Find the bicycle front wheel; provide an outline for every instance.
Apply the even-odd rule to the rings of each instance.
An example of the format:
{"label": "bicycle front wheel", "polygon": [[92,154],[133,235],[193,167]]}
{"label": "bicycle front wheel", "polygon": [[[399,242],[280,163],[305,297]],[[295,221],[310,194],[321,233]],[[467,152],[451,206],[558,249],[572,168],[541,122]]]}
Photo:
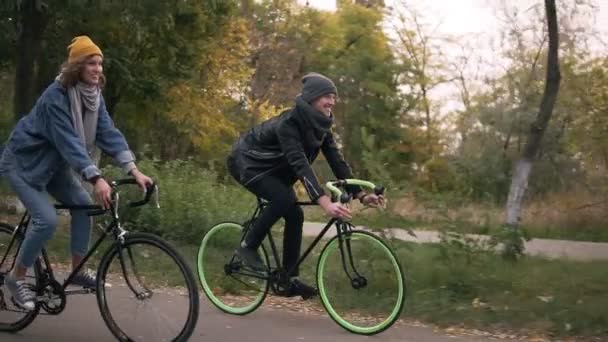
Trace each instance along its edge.
{"label": "bicycle front wheel", "polygon": [[[14,236],[14,227],[4,223],[0,223],[0,331],[9,332],[16,332],[23,329],[33,322],[40,310],[40,305],[37,304],[34,310],[28,311],[22,309],[14,304],[9,291],[6,285],[6,277],[13,269],[15,265],[15,259],[22,240],[21,235]],[[26,280],[33,290],[38,289],[38,275],[41,273],[38,259],[31,270],[29,270]]]}
{"label": "bicycle front wheel", "polygon": [[317,267],[317,282],[322,303],[330,316],[335,322],[345,329],[356,334],[369,335],[376,334],[390,327],[399,317],[404,305],[405,295],[405,281],[402,269],[394,253],[384,242],[374,235],[364,231],[352,231],[333,238],[328,242],[321,253]]}
{"label": "bicycle front wheel", "polygon": [[130,233],[123,244],[116,243],[105,253],[100,263],[97,281],[97,298],[102,317],[114,336],[121,341],[185,341],[190,337],[196,325],[199,312],[199,299],[197,286],[193,273],[180,255],[167,243],[155,235],[140,233]]}
{"label": "bicycle front wheel", "polygon": [[[239,246],[243,233],[243,228],[240,224],[229,222],[223,222],[212,227],[202,240],[198,254],[198,273],[200,282],[204,292],[211,302],[221,310],[227,313],[237,315],[245,315],[255,310],[262,304],[269,290],[269,282],[267,278],[247,269],[234,255],[235,249]],[[268,257],[262,244],[259,252],[268,266]]]}

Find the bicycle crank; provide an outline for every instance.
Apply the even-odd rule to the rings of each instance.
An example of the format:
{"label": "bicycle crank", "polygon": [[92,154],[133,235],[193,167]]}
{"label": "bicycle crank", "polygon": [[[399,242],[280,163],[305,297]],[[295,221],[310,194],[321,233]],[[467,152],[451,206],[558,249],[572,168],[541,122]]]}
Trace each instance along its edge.
{"label": "bicycle crank", "polygon": [[66,303],[66,295],[61,284],[55,280],[51,280],[42,290],[42,295],[37,298],[41,305],[42,309],[51,315],[57,315],[61,313],[65,309]]}

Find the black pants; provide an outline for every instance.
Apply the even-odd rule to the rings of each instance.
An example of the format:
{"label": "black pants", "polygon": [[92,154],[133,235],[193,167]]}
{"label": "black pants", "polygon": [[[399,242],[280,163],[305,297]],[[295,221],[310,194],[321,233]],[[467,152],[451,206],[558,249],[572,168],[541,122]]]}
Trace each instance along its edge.
{"label": "black pants", "polygon": [[[259,247],[271,228],[281,217],[285,219],[285,230],[283,240],[283,266],[288,272],[296,265],[299,258],[302,238],[302,230],[304,218],[302,209],[296,204],[297,200],[293,187],[294,182],[281,179],[279,176],[268,175],[247,186],[248,190],[257,196],[269,201],[270,202],[263,210],[252,226],[245,239],[245,241],[248,247],[257,249]],[[298,276],[300,270],[294,269],[290,276]]]}

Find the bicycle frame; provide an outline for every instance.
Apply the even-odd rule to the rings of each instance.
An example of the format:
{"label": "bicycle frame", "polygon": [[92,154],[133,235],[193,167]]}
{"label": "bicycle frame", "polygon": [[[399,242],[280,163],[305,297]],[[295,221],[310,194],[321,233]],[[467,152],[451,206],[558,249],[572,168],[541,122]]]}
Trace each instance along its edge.
{"label": "bicycle frame", "polygon": [[[295,265],[290,270],[284,270],[275,241],[270,231],[267,236],[276,265],[275,269],[284,273],[287,279],[292,275],[295,270],[299,267],[332,227],[335,225],[339,243],[343,266],[344,270],[352,281],[352,279],[347,269],[345,255],[343,254],[348,254],[349,263],[357,276],[361,277],[355,268],[349,241],[344,239],[344,235],[351,231],[353,226],[351,223],[337,218],[331,218],[321,231],[300,257]],[[261,212],[269,202],[258,201],[258,205],[251,218],[246,223],[246,229],[249,229],[251,224],[258,218]],[[296,202],[296,205],[303,206],[311,206],[317,204],[310,202]],[[256,278],[267,279],[267,277],[257,276],[250,274]],[[343,249],[346,244],[346,251]],[[242,235],[244,239],[245,234]]]}
{"label": "bicycle frame", "polygon": [[[67,288],[76,274],[78,274],[84,265],[91,257],[105,239],[113,232],[117,241],[128,232],[120,228],[120,222],[117,213],[114,211],[113,220],[105,227],[103,235],[99,237],[83,258],[79,265],[73,270],[70,273],[63,283],[62,285],[63,291]],[[17,241],[16,237],[19,235],[25,235],[29,223],[31,219],[30,213],[26,212],[22,217],[19,224],[15,228],[12,239],[0,262],[0,265],[4,264],[9,252],[13,245]],[[41,252],[42,262],[48,275],[50,280],[56,280],[46,249],[42,248]],[[57,205],[55,209],[65,209],[86,210],[99,209],[99,207],[93,206],[79,206],[77,207]],[[9,270],[14,268],[16,260],[16,258],[14,258]],[[15,254],[18,254],[21,247],[20,244]]]}
{"label": "bicycle frame", "polygon": [[[122,228],[118,212],[119,192],[114,192],[114,204],[111,205],[110,209],[112,220],[105,228],[102,234],[88,251],[79,264],[70,272],[68,276],[61,285],[63,291],[67,294],[66,288],[70,285],[73,279],[80,271],[86,263],[110,234],[113,234],[119,249],[119,257],[123,273],[125,273],[125,265],[121,247],[128,232]],[[26,211],[23,215],[19,223],[15,228],[10,244],[2,258],[0,265],[4,264],[10,250],[17,239],[18,234],[25,236],[28,224],[31,220],[31,215]],[[89,211],[88,216],[98,216],[107,212],[99,206],[95,205],[55,205],[55,209],[60,210],[80,210]],[[41,255],[46,275],[42,276],[43,282],[56,281],[48,255],[45,248],[41,248]],[[142,201],[128,204],[133,207],[140,205],[148,201],[152,193],[147,191],[146,198]],[[134,293],[138,293],[132,285],[130,279],[125,274],[125,278],[129,287]],[[9,271],[15,267],[16,258],[22,245],[20,243]],[[82,290],[70,291],[69,294],[80,293],[90,293],[90,290]],[[134,273],[137,278],[137,272],[133,264]],[[128,181],[116,185],[133,183]],[[1,274],[0,276],[2,281],[5,274]],[[42,284],[41,289],[48,284]]]}

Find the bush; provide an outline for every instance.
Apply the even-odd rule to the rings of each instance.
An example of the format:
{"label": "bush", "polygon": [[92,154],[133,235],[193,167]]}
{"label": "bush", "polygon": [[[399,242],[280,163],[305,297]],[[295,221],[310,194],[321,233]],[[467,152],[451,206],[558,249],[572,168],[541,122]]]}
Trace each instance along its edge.
{"label": "bush", "polygon": [[[138,161],[138,167],[157,182],[159,189],[160,209],[155,209],[150,205],[130,210],[123,213],[123,217],[132,229],[154,233],[169,239],[198,244],[204,235],[212,226],[221,221],[234,221],[241,222],[247,218],[255,207],[255,197],[239,185],[231,180],[220,179],[215,171],[204,169],[192,161],[179,160],[167,162],[161,162],[149,160]],[[125,190],[121,197],[121,202],[126,198],[133,200],[140,197],[141,193],[132,189]],[[121,171],[114,167],[108,167],[105,171],[110,177],[117,178],[123,177]]]}

